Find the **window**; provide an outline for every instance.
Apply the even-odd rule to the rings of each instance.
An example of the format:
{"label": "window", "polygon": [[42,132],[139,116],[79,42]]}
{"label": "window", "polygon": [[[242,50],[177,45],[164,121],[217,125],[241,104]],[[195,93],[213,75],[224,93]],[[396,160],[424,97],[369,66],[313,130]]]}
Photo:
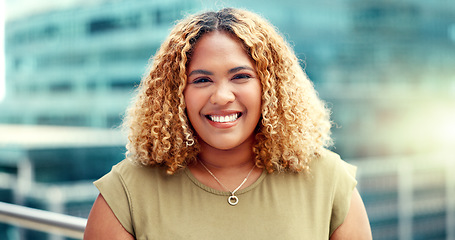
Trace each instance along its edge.
{"label": "window", "polygon": [[136,87],[140,83],[140,79],[130,78],[127,78],[123,79],[116,79],[112,80],[111,84],[111,89],[115,91],[116,90],[127,90],[125,91],[131,90]]}
{"label": "window", "polygon": [[62,82],[60,83],[54,83],[49,86],[49,90],[54,93],[64,93],[71,92],[73,86],[68,82]]}
{"label": "window", "polygon": [[112,18],[105,18],[103,19],[98,19],[92,20],[89,24],[89,32],[90,34],[94,34],[106,32],[110,31],[115,30],[121,27],[118,19]]}

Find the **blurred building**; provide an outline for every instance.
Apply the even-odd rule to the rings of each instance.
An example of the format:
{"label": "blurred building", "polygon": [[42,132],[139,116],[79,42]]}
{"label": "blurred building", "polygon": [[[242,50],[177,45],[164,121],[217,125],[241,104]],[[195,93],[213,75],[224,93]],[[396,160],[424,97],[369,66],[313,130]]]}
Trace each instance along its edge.
{"label": "blurred building", "polygon": [[[365,1],[349,0],[308,2],[294,1],[275,2],[265,5],[255,1],[231,1],[227,4],[190,0],[177,0],[162,2],[138,0],[124,1],[103,1],[99,3],[14,19],[6,23],[5,43],[6,61],[6,98],[0,105],[0,123],[108,127],[117,126],[121,121],[121,117],[129,103],[134,88],[139,82],[146,69],[149,57],[154,54],[175,20],[201,9],[228,6],[246,7],[263,15],[275,25],[291,43],[323,99],[332,107],[335,125],[333,129],[337,150],[344,158],[406,154],[433,150],[443,142],[454,138],[447,139],[448,122],[438,127],[433,125],[439,118],[455,120],[455,114],[443,113],[443,109],[455,108],[455,67],[455,16],[455,4],[450,2],[408,1],[393,2],[384,0]],[[423,125],[439,128],[432,132],[425,132]],[[435,104],[442,108],[434,113]],[[422,112],[431,112],[422,117]]]}
{"label": "blurred building", "polygon": [[[5,43],[6,61],[6,98],[0,105],[0,123],[75,126],[109,128],[118,126],[134,90],[147,66],[148,60],[156,51],[176,19],[204,8],[217,8],[226,6],[243,7],[260,13],[276,26],[291,44],[321,96],[333,110],[335,149],[345,159],[360,166],[359,184],[372,224],[374,239],[454,239],[455,206],[454,179],[450,173],[454,166],[447,163],[455,159],[449,154],[436,157],[430,154],[443,148],[448,149],[455,147],[455,48],[455,2],[415,0],[394,1],[384,0],[363,1],[359,0],[285,1],[266,3],[257,0],[220,2],[189,0],[155,1],[135,0],[109,1],[14,19],[6,23]],[[68,169],[68,175],[60,176],[52,167],[28,169],[36,176],[45,176],[56,183],[64,184],[77,168]],[[65,156],[81,154],[86,148],[58,149],[46,159],[56,165]],[[46,201],[31,193],[28,197],[19,198],[13,194],[9,200],[47,209]],[[22,163],[0,149],[1,171],[7,173]],[[20,150],[42,161],[44,152],[31,149]],[[84,180],[92,179],[96,175],[85,175]],[[90,159],[101,158],[92,152]],[[41,183],[39,177],[30,181]],[[376,160],[351,160],[372,158]]]}
{"label": "blurred building", "polygon": [[[126,137],[116,130],[108,130],[120,124],[122,115],[130,101],[134,87],[139,83],[149,58],[156,50],[174,22],[193,7],[189,1],[168,1],[161,3],[154,1],[115,2],[103,1],[96,5],[82,6],[15,19],[7,22],[5,31],[6,75],[6,98],[0,105],[0,122],[8,124],[0,127],[0,200],[32,207],[83,217],[87,217],[97,193],[92,181],[107,173],[113,165],[123,159]],[[17,228],[10,225],[0,224],[0,239],[64,239],[59,236],[49,235],[42,232]]]}
{"label": "blurred building", "polygon": [[455,162],[449,153],[427,155],[364,159],[352,162],[359,167],[357,178],[359,182],[358,187],[364,201],[373,231],[373,240],[425,240],[430,239],[451,240],[455,239],[455,178],[453,173],[455,169]]}
{"label": "blurred building", "polygon": [[4,123],[109,127],[119,125],[122,114],[129,103],[134,86],[138,84],[146,68],[148,59],[157,49],[174,21],[191,8],[192,4],[188,1],[114,1],[92,6],[68,9],[62,11],[45,13],[7,22],[5,29],[6,75],[7,97],[0,107],[0,121]]}
{"label": "blurred building", "polygon": [[455,41],[453,34],[455,23],[455,3],[445,1],[439,2],[417,1],[362,1],[352,0],[346,2],[350,20],[348,37],[336,42],[341,45],[334,53],[326,66],[320,70],[324,75],[320,92],[329,102],[333,102],[334,119],[342,128],[334,128],[338,149],[349,157],[360,157],[416,154],[436,151],[449,141],[455,142],[455,131],[454,127],[455,115],[448,109],[455,109],[455,61]]}
{"label": "blurred building", "polygon": [[[109,171],[112,166],[124,158],[126,137],[118,130],[82,127],[42,126],[0,125],[0,201],[86,218],[98,193],[91,181],[99,178]],[[21,229],[0,222],[0,239],[10,240],[15,239],[61,239],[59,238],[48,238],[46,233]]]}

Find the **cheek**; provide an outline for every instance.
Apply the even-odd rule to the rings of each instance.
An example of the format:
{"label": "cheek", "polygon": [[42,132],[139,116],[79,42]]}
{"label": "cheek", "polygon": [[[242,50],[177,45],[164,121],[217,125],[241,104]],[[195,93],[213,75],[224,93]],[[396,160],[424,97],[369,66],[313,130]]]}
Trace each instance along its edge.
{"label": "cheek", "polygon": [[187,115],[191,122],[191,118],[194,117],[195,117],[196,113],[198,115],[200,108],[201,107],[197,104],[200,104],[200,98],[197,93],[194,93],[194,92],[190,90],[186,90],[184,93],[184,97],[186,106]]}
{"label": "cheek", "polygon": [[253,87],[251,89],[247,94],[248,98],[248,102],[252,105],[250,106],[254,108],[258,111],[261,112],[262,104],[262,89],[260,83],[258,83]]}

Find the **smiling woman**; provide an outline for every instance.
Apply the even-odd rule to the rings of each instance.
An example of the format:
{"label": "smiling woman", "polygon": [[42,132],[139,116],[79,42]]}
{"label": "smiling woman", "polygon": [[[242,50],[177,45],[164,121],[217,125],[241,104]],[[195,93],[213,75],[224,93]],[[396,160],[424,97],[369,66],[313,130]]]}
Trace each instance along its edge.
{"label": "smiling woman", "polygon": [[253,60],[248,56],[239,40],[223,32],[214,32],[206,35],[194,47],[188,67],[188,82],[184,92],[184,96],[187,109],[187,114],[192,126],[197,133],[199,144],[206,150],[224,150],[236,147],[244,147],[248,149],[252,149],[254,141],[253,131],[255,130],[261,115],[261,85],[256,73]]}
{"label": "smiling woman", "polygon": [[223,9],[216,12],[207,12],[186,18],[177,24],[154,58],[150,70],[142,80],[135,101],[127,113],[125,124],[129,131],[127,159],[113,167],[112,171],[94,183],[102,193],[95,202],[89,217],[85,235],[86,239],[327,239],[371,239],[370,227],[363,203],[357,190],[355,176],[356,168],[341,160],[338,155],[325,149],[331,143],[329,112],[319,98],[290,47],[268,22],[251,12],[235,9]]}

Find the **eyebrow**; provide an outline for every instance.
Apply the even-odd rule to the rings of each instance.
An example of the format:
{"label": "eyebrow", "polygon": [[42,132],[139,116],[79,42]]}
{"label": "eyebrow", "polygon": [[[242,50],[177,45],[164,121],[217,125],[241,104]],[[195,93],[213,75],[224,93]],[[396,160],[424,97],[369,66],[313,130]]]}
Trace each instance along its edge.
{"label": "eyebrow", "polygon": [[[235,73],[242,70],[248,70],[253,71],[255,70],[248,66],[241,66],[233,68],[228,71],[229,74]],[[206,70],[198,69],[196,70],[191,71],[188,75],[189,76],[196,74],[209,75],[215,75],[211,72]]]}
{"label": "eyebrow", "polygon": [[235,73],[242,70],[248,70],[253,71],[255,70],[248,66],[240,66],[238,67],[233,68],[228,71],[229,74]]}
{"label": "eyebrow", "polygon": [[195,74],[210,75],[215,75],[211,72],[206,70],[202,70],[198,69],[199,70],[194,70],[189,73],[188,76],[194,75]]}

